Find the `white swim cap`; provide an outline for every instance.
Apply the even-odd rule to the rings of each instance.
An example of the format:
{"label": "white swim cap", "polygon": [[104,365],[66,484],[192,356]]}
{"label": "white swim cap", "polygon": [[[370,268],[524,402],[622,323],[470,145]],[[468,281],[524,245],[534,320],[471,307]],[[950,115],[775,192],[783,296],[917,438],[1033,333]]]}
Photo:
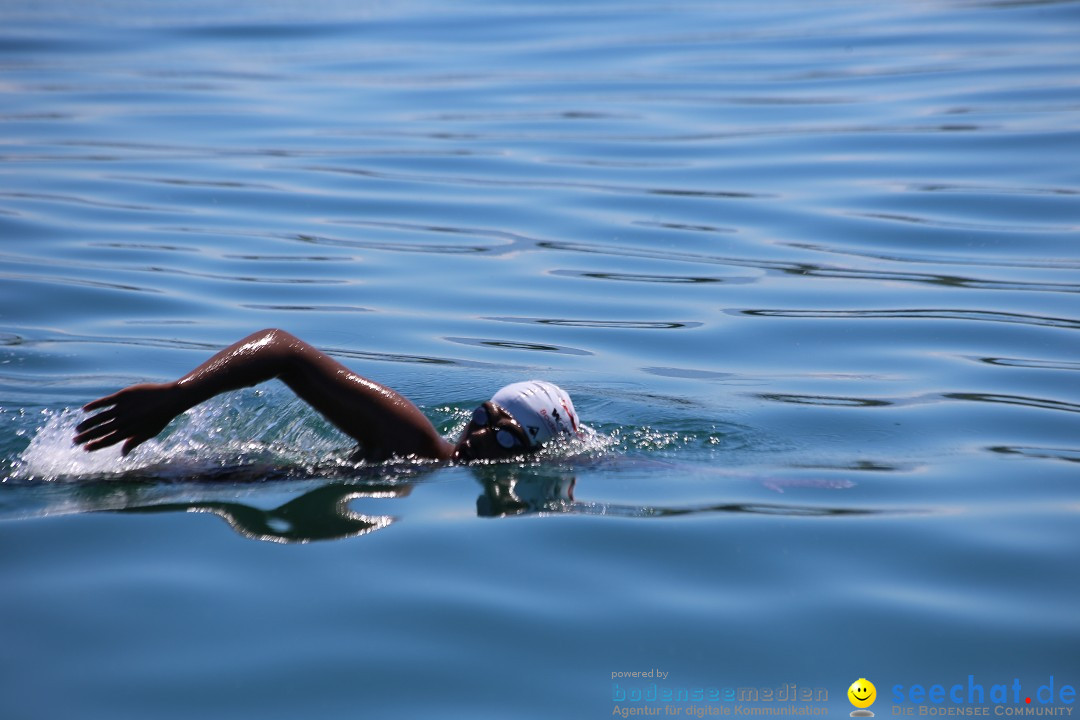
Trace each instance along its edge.
{"label": "white swim cap", "polygon": [[578,435],[578,417],[575,411],[570,397],[564,390],[549,382],[536,380],[510,384],[501,389],[492,397],[491,401],[505,410],[523,427],[533,447],[540,445],[558,435],[565,435],[573,437]]}

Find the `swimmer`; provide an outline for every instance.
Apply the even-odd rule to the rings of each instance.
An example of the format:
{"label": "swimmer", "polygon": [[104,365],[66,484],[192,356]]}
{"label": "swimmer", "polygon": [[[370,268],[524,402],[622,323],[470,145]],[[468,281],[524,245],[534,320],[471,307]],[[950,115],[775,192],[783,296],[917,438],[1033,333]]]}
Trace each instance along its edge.
{"label": "swimmer", "polygon": [[219,394],[277,378],[345,434],[359,442],[358,458],[377,463],[394,457],[461,462],[510,459],[531,454],[553,438],[578,436],[578,419],[569,395],[554,384],[535,380],[508,385],[476,409],[456,444],[446,441],[413,403],[393,390],[357,374],[329,356],[283,330],[269,329],[257,332],[224,349],[186,375],[173,382],[136,384],[86,404],[82,410],[96,413],[78,425],[73,441],[89,452],[122,443],[122,456],[158,434],[178,415]]}

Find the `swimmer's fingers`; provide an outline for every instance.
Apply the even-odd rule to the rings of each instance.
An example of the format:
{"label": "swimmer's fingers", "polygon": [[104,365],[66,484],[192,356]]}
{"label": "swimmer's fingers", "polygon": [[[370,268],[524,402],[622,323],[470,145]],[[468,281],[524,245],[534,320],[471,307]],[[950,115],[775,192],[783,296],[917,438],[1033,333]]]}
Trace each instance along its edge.
{"label": "swimmer's fingers", "polygon": [[83,410],[97,412],[77,425],[75,429],[74,443],[83,445],[88,452],[124,442],[123,454],[127,454],[137,446],[159,434],[171,420],[186,409],[184,393],[172,384],[147,383],[131,386],[87,404]]}
{"label": "swimmer's fingers", "polygon": [[131,437],[125,442],[121,450],[121,455],[125,457],[135,448],[151,438],[152,436],[148,437]]}
{"label": "swimmer's fingers", "polygon": [[153,383],[142,383],[129,386],[118,391],[90,402],[83,406],[82,410],[86,412],[111,408],[118,409],[125,406],[135,406],[143,404],[150,400],[156,400],[167,387],[166,385]]}
{"label": "swimmer's fingers", "polygon": [[127,431],[122,431],[112,425],[105,425],[77,436],[74,443],[83,445],[87,453],[110,447],[122,442],[121,455],[126,456],[135,448],[155,436],[145,433],[135,433]]}
{"label": "swimmer's fingers", "polygon": [[[85,445],[87,450],[93,450],[115,443],[127,435],[119,427],[115,419],[111,419],[94,423],[91,427],[84,427],[80,425],[77,429],[77,433],[73,438],[74,444]],[[112,436],[118,436],[110,442],[104,442]]]}
{"label": "swimmer's fingers", "polygon": [[128,389],[125,389],[85,404],[82,409],[84,412],[101,411],[87,418],[78,424],[75,429],[77,433],[73,441],[78,444],[101,434],[90,432],[104,425],[114,423],[122,411],[120,405]]}
{"label": "swimmer's fingers", "polygon": [[120,434],[114,432],[110,432],[102,437],[85,442],[84,449],[88,452],[99,450],[114,445],[124,439]]}
{"label": "swimmer's fingers", "polygon": [[101,420],[97,418],[93,418],[96,422],[87,421],[76,427],[76,436],[70,439],[77,445],[82,445],[102,438],[117,432],[117,421],[113,419],[107,420]]}
{"label": "swimmer's fingers", "polygon": [[84,420],[75,427],[76,433],[82,434],[97,427],[113,421],[114,423],[116,415],[115,410],[107,410],[92,416]]}
{"label": "swimmer's fingers", "polygon": [[125,391],[123,390],[117,392],[90,402],[83,406],[82,410],[87,412],[115,405],[119,396]]}
{"label": "swimmer's fingers", "polygon": [[85,420],[75,428],[76,432],[73,438],[73,444],[84,445],[87,451],[92,451],[115,444],[126,438],[134,435],[138,432],[139,422],[137,418],[132,418],[124,415],[119,408],[114,407],[103,411]]}

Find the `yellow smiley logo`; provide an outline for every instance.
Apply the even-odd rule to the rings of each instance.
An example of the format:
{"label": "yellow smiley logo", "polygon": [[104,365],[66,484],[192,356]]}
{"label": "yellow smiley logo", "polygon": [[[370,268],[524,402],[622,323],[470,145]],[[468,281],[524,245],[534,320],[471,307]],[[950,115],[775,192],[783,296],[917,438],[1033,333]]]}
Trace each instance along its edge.
{"label": "yellow smiley logo", "polygon": [[853,706],[857,708],[866,708],[873,704],[876,698],[876,688],[872,683],[864,678],[860,678],[851,685],[848,690],[848,697]]}

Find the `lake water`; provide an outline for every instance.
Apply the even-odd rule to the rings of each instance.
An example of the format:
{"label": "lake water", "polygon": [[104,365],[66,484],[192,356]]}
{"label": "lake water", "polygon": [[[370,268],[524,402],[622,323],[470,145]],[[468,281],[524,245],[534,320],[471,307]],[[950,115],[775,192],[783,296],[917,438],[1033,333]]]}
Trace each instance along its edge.
{"label": "lake water", "polygon": [[[0,8],[0,716],[7,718],[606,718],[632,711],[670,716],[849,714],[848,686],[863,677],[877,685],[877,717],[935,712],[1071,714],[1080,677],[1080,382],[1080,2],[329,2],[325,3],[6,0]],[[283,327],[414,400],[448,436],[501,384],[538,376],[566,386],[593,435],[578,447],[531,464],[476,467],[353,464],[348,440],[275,383],[218,398],[191,412],[126,461],[70,447],[81,404],[133,382],[176,378],[225,345],[263,327]]]}

